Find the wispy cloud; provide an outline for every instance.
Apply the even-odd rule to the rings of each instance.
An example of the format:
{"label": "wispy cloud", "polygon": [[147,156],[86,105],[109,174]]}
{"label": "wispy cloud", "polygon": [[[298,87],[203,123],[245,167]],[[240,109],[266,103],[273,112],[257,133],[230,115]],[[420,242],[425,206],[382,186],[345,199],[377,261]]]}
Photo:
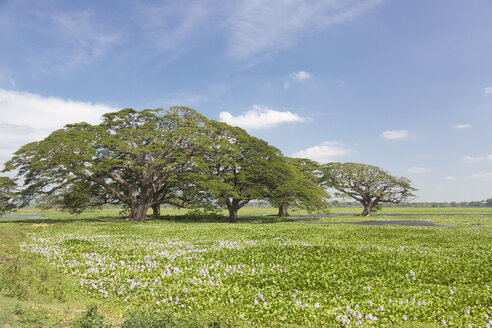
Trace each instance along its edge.
{"label": "wispy cloud", "polygon": [[137,23],[137,27],[141,30],[143,38],[159,49],[167,51],[169,50],[180,51],[185,44],[190,41],[191,36],[196,33],[211,14],[210,5],[207,1],[195,0],[197,1],[173,2],[138,2],[135,9],[134,16]]}
{"label": "wispy cloud", "polygon": [[407,130],[387,130],[382,133],[382,134],[384,138],[389,139],[403,139],[407,137],[409,133]]}
{"label": "wispy cloud", "polygon": [[4,74],[1,71],[0,73],[0,88],[3,87],[14,87],[16,86],[16,82],[15,81],[11,76]]}
{"label": "wispy cloud", "polygon": [[349,21],[361,15],[381,3],[383,0],[354,0],[342,2],[335,0],[295,0],[291,1],[277,0],[246,0],[239,3],[235,8],[228,22],[230,28],[229,45],[229,53],[236,58],[243,59],[260,54],[267,54],[291,47],[302,36],[331,25]]}
{"label": "wispy cloud", "polygon": [[318,145],[296,152],[291,157],[304,158],[308,158],[317,161],[321,163],[325,163],[333,161],[336,157],[341,157],[350,153],[352,151],[345,147],[343,143],[330,141],[326,141]]}
{"label": "wispy cloud", "polygon": [[261,129],[268,129],[284,123],[301,122],[305,122],[307,119],[289,111],[278,111],[265,107],[254,105],[252,109],[241,115],[235,116],[228,112],[222,112],[218,115],[221,121],[234,126],[238,126],[248,130]]}
{"label": "wispy cloud", "polygon": [[478,173],[470,175],[470,178],[476,178],[474,179],[483,178],[487,178],[492,177],[492,172],[485,172],[481,173]]}
{"label": "wispy cloud", "polygon": [[447,175],[446,180],[451,181],[455,181],[456,179],[456,177],[452,176],[448,176]]}
{"label": "wispy cloud", "polygon": [[[64,72],[80,68],[97,60],[107,53],[121,40],[119,32],[113,31],[107,28],[103,22],[99,21],[94,13],[88,10],[81,11],[58,12],[45,13],[38,15],[39,19],[43,21],[44,30],[40,31],[54,41],[54,43],[46,42],[45,51],[37,54],[31,61],[41,66],[47,71],[55,71]],[[32,34],[35,30],[35,26],[29,26]]]}
{"label": "wispy cloud", "polygon": [[469,124],[458,124],[453,127],[456,129],[467,129],[471,127],[473,125]]}
{"label": "wispy cloud", "polygon": [[484,90],[484,94],[487,95],[492,94],[492,87],[485,87]]}
{"label": "wispy cloud", "polygon": [[427,168],[421,167],[412,167],[408,169],[408,172],[414,174],[422,174],[430,172],[431,170]]}
{"label": "wispy cloud", "polygon": [[488,160],[492,160],[492,154],[491,154],[487,156],[474,156],[466,155],[462,157],[462,160],[466,163],[474,163],[483,161]]}
{"label": "wispy cloud", "polygon": [[[61,99],[56,97],[45,97],[31,93],[0,89],[0,100],[2,116],[0,120],[0,148],[5,153],[11,153],[23,144],[46,137],[51,132],[62,127],[66,124],[79,122],[98,123],[102,114],[117,110],[107,105]],[[0,157],[0,162],[6,159]]]}

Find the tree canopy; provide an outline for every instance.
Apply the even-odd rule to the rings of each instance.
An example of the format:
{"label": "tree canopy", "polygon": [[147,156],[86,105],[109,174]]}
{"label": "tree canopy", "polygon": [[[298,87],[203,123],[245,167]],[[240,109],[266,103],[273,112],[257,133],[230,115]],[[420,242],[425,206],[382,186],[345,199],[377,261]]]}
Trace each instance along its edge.
{"label": "tree canopy", "polygon": [[208,143],[204,138],[203,129],[207,119],[193,110],[185,107],[174,107],[166,111],[161,109],[137,111],[132,109],[125,109],[117,112],[104,114],[102,124],[94,125],[84,123],[68,125],[64,128],[53,132],[47,138],[21,147],[5,165],[5,171],[16,170],[24,182],[24,188],[21,194],[22,200],[27,201],[38,195],[49,195],[57,199],[68,208],[77,209],[106,203],[126,205],[130,211],[130,218],[138,220],[145,219],[149,207],[165,203],[182,206],[187,202],[186,179],[179,178],[192,169],[195,163],[195,158],[201,154]]}
{"label": "tree canopy", "polygon": [[361,216],[370,216],[373,210],[378,209],[378,205],[385,202],[392,203],[399,203],[410,199],[415,196],[412,192],[418,190],[410,186],[410,180],[404,177],[396,177],[391,175],[386,171],[376,166],[354,163],[339,163],[335,162],[322,165],[320,169],[322,173],[322,180],[326,188],[332,188],[338,191],[339,195],[352,198],[361,203],[364,207]]}
{"label": "tree canopy", "polygon": [[327,211],[327,203],[326,201],[329,197],[328,193],[319,184],[318,169],[319,163],[308,159],[284,157],[280,159],[275,167],[275,172],[273,178],[268,182],[269,192],[268,200],[271,204],[279,209],[278,216],[288,216],[288,210],[290,206],[294,206],[298,208],[303,208],[309,212],[318,211]]}

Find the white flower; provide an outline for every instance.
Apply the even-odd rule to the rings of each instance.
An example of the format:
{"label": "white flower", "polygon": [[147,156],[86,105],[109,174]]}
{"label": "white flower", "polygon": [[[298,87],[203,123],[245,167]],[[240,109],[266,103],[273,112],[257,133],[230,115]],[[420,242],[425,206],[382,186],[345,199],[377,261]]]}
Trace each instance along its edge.
{"label": "white flower", "polygon": [[404,314],[402,318],[404,319],[402,320],[407,320],[407,316]]}

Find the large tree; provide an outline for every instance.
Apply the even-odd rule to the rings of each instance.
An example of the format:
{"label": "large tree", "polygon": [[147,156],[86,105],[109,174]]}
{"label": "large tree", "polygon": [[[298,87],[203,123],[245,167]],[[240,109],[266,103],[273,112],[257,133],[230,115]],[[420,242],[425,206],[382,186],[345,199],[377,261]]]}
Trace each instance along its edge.
{"label": "large tree", "polygon": [[364,209],[360,216],[369,216],[375,208],[376,210],[379,204],[384,202],[393,203],[399,203],[410,199],[415,196],[413,192],[417,190],[410,185],[410,180],[404,177],[397,177],[393,176],[386,171],[376,166],[354,163],[335,163],[322,164],[321,169],[322,175],[322,180],[327,188],[332,188],[338,191],[339,195],[349,197],[354,199],[362,204]]}
{"label": "large tree", "polygon": [[214,141],[204,155],[202,165],[203,179],[200,184],[203,192],[208,193],[218,204],[227,208],[229,213],[229,219],[232,223],[237,221],[238,210],[254,199],[264,199],[269,193],[267,183],[275,173],[273,168],[281,157],[280,151],[263,140],[250,136],[245,130],[215,121],[209,121],[207,132]]}
{"label": "large tree", "polygon": [[182,206],[190,200],[185,197],[194,194],[187,191],[190,186],[186,181],[185,176],[196,164],[196,160],[209,143],[203,132],[207,119],[193,110],[185,107],[173,107],[166,111],[161,109],[137,111],[132,109],[125,109],[118,112],[104,114],[102,124],[94,125],[84,123],[68,125],[64,128],[53,132],[45,139],[25,145],[15,153],[13,158],[5,164],[5,171],[15,170],[25,182],[21,194],[24,203],[40,195],[52,195],[68,208],[75,210],[88,206],[105,204],[125,204],[130,210],[129,218],[143,221],[149,208],[155,208],[164,203]]}
{"label": "large tree", "polygon": [[309,212],[318,211],[327,211],[328,206],[326,201],[329,197],[328,193],[319,184],[318,169],[319,163],[308,159],[284,157],[278,161],[274,167],[275,172],[272,176],[268,184],[270,191],[268,198],[269,202],[274,206],[278,208],[278,216],[289,216],[288,209],[292,206],[305,209]]}

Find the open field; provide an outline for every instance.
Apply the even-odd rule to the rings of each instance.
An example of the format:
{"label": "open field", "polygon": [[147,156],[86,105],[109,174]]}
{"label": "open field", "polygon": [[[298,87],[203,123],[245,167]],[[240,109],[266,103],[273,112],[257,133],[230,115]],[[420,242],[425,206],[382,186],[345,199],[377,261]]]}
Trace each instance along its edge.
{"label": "open field", "polygon": [[[459,327],[485,327],[492,318],[491,275],[492,241],[492,211],[488,209],[446,209],[387,209],[388,213],[478,213],[490,213],[490,215],[412,216],[412,220],[429,220],[454,226],[444,227],[365,226],[298,223],[294,220],[269,217],[246,217],[235,225],[215,219],[186,219],[174,217],[143,222],[131,222],[116,218],[120,210],[107,210],[83,213],[80,217],[57,211],[23,210],[17,214],[47,216],[41,219],[0,219],[0,289],[0,327],[67,327],[73,318],[91,302],[95,302],[115,327],[132,320],[167,322],[172,326],[214,323],[225,327],[229,325],[269,327],[274,326],[304,327],[343,326],[436,327],[444,325]],[[275,209],[243,209],[239,215],[262,215],[275,214]],[[348,216],[311,219],[319,221],[347,221],[368,219]],[[164,210],[163,215],[182,215],[183,210]],[[333,212],[355,213],[360,209],[334,209]],[[395,218],[376,215],[370,220],[386,220]],[[132,312],[144,313],[138,319]]]}

